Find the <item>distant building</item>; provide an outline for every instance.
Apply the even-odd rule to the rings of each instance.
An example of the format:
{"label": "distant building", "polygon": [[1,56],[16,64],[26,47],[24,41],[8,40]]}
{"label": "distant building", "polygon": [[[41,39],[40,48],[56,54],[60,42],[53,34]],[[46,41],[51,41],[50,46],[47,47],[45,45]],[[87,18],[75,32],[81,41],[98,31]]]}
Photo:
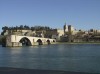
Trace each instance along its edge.
{"label": "distant building", "polygon": [[96,42],[100,41],[100,30],[91,29],[87,31],[81,30],[77,30],[71,25],[66,25],[66,22],[63,27],[63,29],[41,29],[37,30],[27,29],[8,29],[3,31],[2,34],[2,35],[6,36],[7,35],[14,35],[29,36],[37,37],[48,38],[53,38],[57,40],[55,41],[68,42],[87,42],[88,41],[93,42],[93,41],[95,42],[98,41]]}
{"label": "distant building", "polygon": [[68,31],[68,25],[66,25],[66,22],[63,28],[64,32],[64,34],[65,36]]}
{"label": "distant building", "polygon": [[56,29],[56,33],[54,34],[52,34],[52,38],[56,39],[57,41],[61,41],[61,36],[65,35],[64,34],[64,33],[63,29]]}
{"label": "distant building", "polygon": [[75,30],[73,26],[69,25],[65,25],[67,24],[65,22],[64,29],[64,36],[61,37],[61,39],[62,41],[73,42],[73,35],[77,34],[78,31]]}

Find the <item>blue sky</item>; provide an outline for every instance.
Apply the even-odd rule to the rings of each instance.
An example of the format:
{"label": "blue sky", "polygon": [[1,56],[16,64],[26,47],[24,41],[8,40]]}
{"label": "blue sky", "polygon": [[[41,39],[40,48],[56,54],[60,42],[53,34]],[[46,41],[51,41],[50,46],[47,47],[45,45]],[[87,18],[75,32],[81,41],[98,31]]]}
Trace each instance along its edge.
{"label": "blue sky", "polygon": [[87,30],[92,28],[96,29],[100,29],[100,0],[0,0],[0,28],[0,32],[2,31],[2,27],[5,26],[12,26],[27,25],[32,26],[39,25],[48,26],[54,28],[63,28],[64,23],[66,22],[66,24],[74,26],[76,29],[80,29]]}

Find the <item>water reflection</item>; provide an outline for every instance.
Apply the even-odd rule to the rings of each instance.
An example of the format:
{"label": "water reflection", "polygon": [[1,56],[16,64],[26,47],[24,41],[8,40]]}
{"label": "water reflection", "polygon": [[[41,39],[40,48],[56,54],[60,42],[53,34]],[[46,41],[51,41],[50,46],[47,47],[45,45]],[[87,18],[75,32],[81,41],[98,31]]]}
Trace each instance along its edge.
{"label": "water reflection", "polygon": [[100,58],[99,60],[100,56],[100,45],[92,44],[82,44],[78,45],[74,44],[58,44],[54,45],[50,45],[46,46],[47,45],[40,46],[24,47],[18,47],[6,48],[0,47],[0,66],[3,67],[12,67],[21,68],[38,69],[53,70],[57,70],[74,71],[87,72],[91,72],[100,73]]}

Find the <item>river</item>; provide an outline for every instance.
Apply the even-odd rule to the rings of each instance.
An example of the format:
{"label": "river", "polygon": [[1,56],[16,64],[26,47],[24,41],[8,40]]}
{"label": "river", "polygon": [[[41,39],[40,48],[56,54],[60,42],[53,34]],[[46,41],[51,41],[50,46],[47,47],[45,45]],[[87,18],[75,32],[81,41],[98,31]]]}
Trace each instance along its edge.
{"label": "river", "polygon": [[58,70],[67,71],[82,72],[99,73],[100,73],[100,44],[55,44],[53,45],[43,45],[39,46],[23,47],[1,47],[0,45],[0,67],[9,67],[20,68],[33,69],[50,70]]}

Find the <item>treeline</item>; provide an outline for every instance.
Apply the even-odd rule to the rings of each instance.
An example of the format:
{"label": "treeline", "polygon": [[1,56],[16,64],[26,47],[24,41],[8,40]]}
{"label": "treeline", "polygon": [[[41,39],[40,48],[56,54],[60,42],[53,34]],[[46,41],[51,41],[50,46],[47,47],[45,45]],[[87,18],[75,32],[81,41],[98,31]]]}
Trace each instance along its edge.
{"label": "treeline", "polygon": [[11,27],[6,26],[2,27],[3,32],[5,30],[33,30],[31,31],[40,30],[53,30],[53,29],[47,26],[38,26],[30,27],[26,25],[19,25],[21,26]]}
{"label": "treeline", "polygon": [[54,29],[47,26],[38,26],[30,27],[26,25],[19,25],[21,26],[10,27],[6,26],[2,27],[3,32],[2,30],[1,35],[5,35],[4,34],[6,31],[7,30],[11,31],[9,30],[16,30],[14,31],[21,30],[30,30],[34,31],[47,30],[54,30]]}

